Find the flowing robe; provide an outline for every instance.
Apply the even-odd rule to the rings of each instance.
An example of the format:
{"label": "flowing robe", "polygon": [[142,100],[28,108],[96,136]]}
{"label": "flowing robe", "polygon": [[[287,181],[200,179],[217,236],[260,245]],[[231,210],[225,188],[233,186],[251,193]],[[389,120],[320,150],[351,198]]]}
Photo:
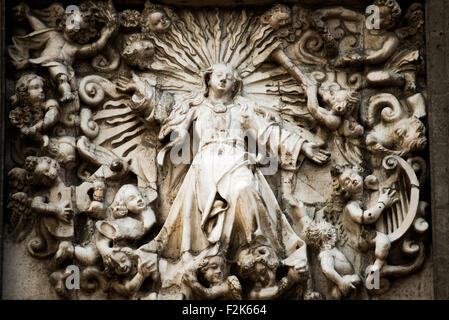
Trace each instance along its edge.
{"label": "flowing robe", "polygon": [[[245,148],[245,136],[252,135],[258,142],[258,146],[265,146],[285,170],[296,170],[302,159],[300,153],[304,139],[296,134],[282,129],[268,116],[264,117],[256,113],[257,107],[248,99],[238,96],[231,105],[218,108],[206,101],[187,110],[181,120],[175,118],[176,128],[193,129],[194,133],[199,139],[197,152],[172,205],[167,218],[161,230],[154,240],[140,249],[144,251],[156,250],[162,258],[176,261],[186,252],[195,255],[211,247],[219,248],[222,252],[233,253],[257,240],[262,241],[273,248],[280,259],[284,259],[284,265],[302,268],[307,265],[306,247],[304,242],[297,236],[280,208],[276,198],[260,169],[254,165],[253,157]],[[228,255],[228,259],[236,258]]]}

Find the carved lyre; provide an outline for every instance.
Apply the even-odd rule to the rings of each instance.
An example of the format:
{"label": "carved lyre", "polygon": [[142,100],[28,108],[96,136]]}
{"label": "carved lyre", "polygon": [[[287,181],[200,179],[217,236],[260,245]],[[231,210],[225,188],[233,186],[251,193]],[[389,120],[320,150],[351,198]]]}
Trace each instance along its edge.
{"label": "carved lyre", "polygon": [[389,172],[389,177],[383,184],[384,187],[396,188],[399,200],[384,212],[382,217],[376,222],[376,229],[381,232],[387,234],[391,242],[398,240],[406,233],[414,221],[417,213],[419,198],[419,182],[413,169],[405,160],[398,156],[392,155],[385,157],[382,162],[383,168]]}

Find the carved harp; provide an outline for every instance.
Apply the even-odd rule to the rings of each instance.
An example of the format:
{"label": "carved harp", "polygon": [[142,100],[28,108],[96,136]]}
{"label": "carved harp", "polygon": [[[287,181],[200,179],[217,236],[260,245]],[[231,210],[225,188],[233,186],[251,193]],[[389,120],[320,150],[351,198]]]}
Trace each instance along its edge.
{"label": "carved harp", "polygon": [[382,232],[389,236],[391,242],[398,240],[405,234],[415,220],[419,201],[419,182],[413,169],[405,160],[398,156],[391,155],[385,157],[382,162],[383,167],[389,176],[383,185],[396,189],[399,200],[389,208],[385,210],[376,223],[376,230]]}

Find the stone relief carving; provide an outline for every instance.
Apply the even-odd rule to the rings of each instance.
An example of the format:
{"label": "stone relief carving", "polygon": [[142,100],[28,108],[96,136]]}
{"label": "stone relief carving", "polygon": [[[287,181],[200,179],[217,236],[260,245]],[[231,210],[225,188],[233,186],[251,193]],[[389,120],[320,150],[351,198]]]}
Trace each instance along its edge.
{"label": "stone relief carving", "polygon": [[[116,8],[113,2],[83,1],[75,12],[67,13],[59,3],[38,11],[23,3],[11,10],[16,22],[27,22],[26,30],[14,35],[8,52],[12,64],[18,71],[9,116],[11,124],[19,133],[11,152],[17,166],[9,171],[9,223],[11,239],[25,244],[30,254],[48,264],[49,280],[61,297],[76,298],[76,292],[66,289],[67,266],[75,265],[81,268],[81,290],[87,297],[141,299],[351,299],[384,294],[391,278],[406,276],[420,269],[426,256],[426,203],[419,190],[426,184],[426,163],[421,154],[425,147],[425,87],[422,83],[422,51],[423,13],[420,4],[412,4],[404,15],[396,1],[375,0],[380,12],[379,28],[368,29],[363,12],[341,7],[318,8],[276,4],[270,8],[201,9],[175,8],[146,2],[143,8]],[[317,288],[314,269],[320,271],[328,286]],[[379,280],[379,287],[367,287]]]}

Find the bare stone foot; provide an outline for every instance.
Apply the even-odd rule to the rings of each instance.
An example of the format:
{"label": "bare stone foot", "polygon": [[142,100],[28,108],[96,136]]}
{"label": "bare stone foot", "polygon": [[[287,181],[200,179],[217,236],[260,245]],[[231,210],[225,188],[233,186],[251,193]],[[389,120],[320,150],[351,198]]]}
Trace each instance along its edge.
{"label": "bare stone foot", "polygon": [[55,263],[60,264],[65,261],[69,259],[73,258],[74,250],[73,244],[67,241],[62,241],[64,242],[61,242],[57,251],[55,255]]}

